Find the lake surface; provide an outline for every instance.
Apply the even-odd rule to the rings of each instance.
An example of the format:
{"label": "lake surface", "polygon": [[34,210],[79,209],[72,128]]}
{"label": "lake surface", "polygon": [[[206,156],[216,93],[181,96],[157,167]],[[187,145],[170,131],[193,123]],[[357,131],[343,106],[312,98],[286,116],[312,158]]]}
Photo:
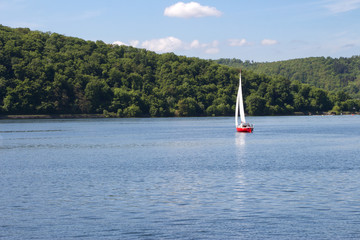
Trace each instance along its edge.
{"label": "lake surface", "polygon": [[360,239],[360,116],[292,116],[288,117],[248,117],[248,121],[255,124],[255,133],[236,133],[233,118],[102,119],[55,120],[0,120],[0,239]]}

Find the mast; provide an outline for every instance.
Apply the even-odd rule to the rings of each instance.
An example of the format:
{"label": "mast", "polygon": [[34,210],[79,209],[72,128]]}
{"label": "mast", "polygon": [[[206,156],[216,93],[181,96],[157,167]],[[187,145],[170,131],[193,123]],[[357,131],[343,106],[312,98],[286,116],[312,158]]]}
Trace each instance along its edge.
{"label": "mast", "polygon": [[236,100],[235,116],[235,126],[238,127],[238,123],[239,111],[239,96],[240,84],[239,87],[237,95]]}
{"label": "mast", "polygon": [[239,102],[240,118],[241,122],[244,123],[246,122],[245,119],[244,107],[243,100],[242,90],[241,77],[241,70],[240,72],[239,83],[239,87],[238,94]]}
{"label": "mast", "polygon": [[245,117],[243,101],[242,91],[241,76],[241,71],[240,69],[239,82],[239,86],[236,100],[235,117],[235,124],[237,128],[238,126],[238,120],[239,114],[240,112],[240,117],[241,123],[245,123]]}

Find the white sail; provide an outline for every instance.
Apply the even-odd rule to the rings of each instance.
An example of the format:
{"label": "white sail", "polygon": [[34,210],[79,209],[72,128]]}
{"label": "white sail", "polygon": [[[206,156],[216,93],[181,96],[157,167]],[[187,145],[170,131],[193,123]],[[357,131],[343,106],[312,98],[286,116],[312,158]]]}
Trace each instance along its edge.
{"label": "white sail", "polygon": [[239,111],[239,93],[240,85],[239,87],[236,100],[235,116],[235,126],[238,127],[238,123]]}
{"label": "white sail", "polygon": [[235,120],[236,128],[238,125],[238,118],[240,112],[240,117],[241,123],[245,123],[246,122],[245,119],[244,106],[243,101],[242,90],[241,77],[241,73],[240,71],[239,81],[239,85],[236,102],[235,116]]}
{"label": "white sail", "polygon": [[239,97],[240,103],[239,101],[240,114],[240,118],[242,123],[245,123],[246,122],[245,119],[244,107],[243,100],[242,90],[241,77],[241,73],[240,71],[239,84],[239,93],[240,91]]}

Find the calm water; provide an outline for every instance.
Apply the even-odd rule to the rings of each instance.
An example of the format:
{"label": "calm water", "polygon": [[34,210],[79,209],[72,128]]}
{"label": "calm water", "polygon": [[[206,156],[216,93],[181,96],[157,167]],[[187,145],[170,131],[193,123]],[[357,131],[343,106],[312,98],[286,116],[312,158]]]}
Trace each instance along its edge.
{"label": "calm water", "polygon": [[255,133],[235,133],[233,118],[116,119],[48,120],[0,120],[0,239],[360,239],[360,116],[302,116],[298,117],[248,117],[249,121],[255,124]]}

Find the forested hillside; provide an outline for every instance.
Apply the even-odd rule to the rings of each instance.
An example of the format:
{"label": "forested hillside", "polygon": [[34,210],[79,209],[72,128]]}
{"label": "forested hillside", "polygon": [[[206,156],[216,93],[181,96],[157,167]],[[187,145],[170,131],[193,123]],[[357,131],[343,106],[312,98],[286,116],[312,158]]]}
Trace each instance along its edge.
{"label": "forested hillside", "polygon": [[[124,46],[116,46],[99,41],[93,42],[54,33],[47,33],[21,28],[14,29],[0,25],[0,114],[59,114],[98,113],[110,116],[127,117],[154,116],[217,116],[232,115],[234,111],[238,80],[239,69],[218,64],[213,61],[190,58],[169,53],[159,55],[150,51]],[[331,110],[348,111],[359,110],[360,101],[350,99],[348,95],[342,92],[332,94],[307,84],[302,84],[280,76],[272,77],[256,74],[251,71],[243,71],[243,90],[246,101],[246,112],[252,115],[262,115],[291,114],[295,112],[319,112]]]}
{"label": "forested hillside", "polygon": [[216,62],[233,67],[241,67],[262,74],[266,74],[271,76],[276,75],[280,75],[293,81],[298,81],[305,83],[330,91],[337,91],[341,90],[347,93],[352,97],[356,98],[360,98],[360,56],[354,56],[350,58],[331,58],[317,57],[289,60],[285,61],[260,63],[245,61],[244,62],[238,59],[220,59]]}

